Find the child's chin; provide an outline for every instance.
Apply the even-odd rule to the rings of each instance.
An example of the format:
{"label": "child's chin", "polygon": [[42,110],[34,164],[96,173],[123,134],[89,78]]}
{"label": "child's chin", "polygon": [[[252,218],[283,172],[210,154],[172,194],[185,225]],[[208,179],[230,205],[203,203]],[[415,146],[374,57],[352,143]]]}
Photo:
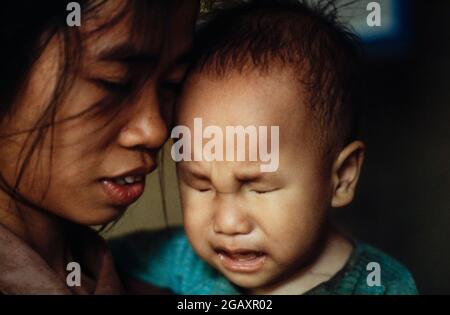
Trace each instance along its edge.
{"label": "child's chin", "polygon": [[264,287],[270,283],[269,277],[260,272],[258,273],[234,273],[226,272],[225,275],[229,281],[241,288],[248,290],[252,290]]}

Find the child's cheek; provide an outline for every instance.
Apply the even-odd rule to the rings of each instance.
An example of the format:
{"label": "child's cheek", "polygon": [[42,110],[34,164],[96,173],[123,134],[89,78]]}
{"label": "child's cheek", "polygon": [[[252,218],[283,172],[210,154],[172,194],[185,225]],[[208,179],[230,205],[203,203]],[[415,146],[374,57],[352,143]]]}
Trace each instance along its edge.
{"label": "child's cheek", "polygon": [[184,211],[183,217],[185,231],[190,243],[195,251],[199,256],[205,260],[209,261],[211,253],[208,241],[208,229],[207,220],[205,215],[201,215],[201,211],[198,211],[198,209],[191,208],[190,206],[185,206],[187,207],[183,207]]}
{"label": "child's cheek", "polygon": [[208,225],[210,214],[208,203],[204,202],[203,198],[194,193],[187,191],[185,191],[182,195],[183,223],[185,230],[192,243],[193,242],[197,242],[205,239],[208,231]]}

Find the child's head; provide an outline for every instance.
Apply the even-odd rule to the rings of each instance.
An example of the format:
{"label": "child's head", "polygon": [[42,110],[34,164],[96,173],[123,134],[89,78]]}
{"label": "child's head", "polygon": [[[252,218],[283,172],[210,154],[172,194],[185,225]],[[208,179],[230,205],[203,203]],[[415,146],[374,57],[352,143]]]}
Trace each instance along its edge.
{"label": "child's head", "polygon": [[279,126],[279,167],[275,172],[261,173],[258,161],[184,161],[177,164],[186,232],[194,248],[201,257],[214,266],[238,286],[251,289],[262,288],[280,281],[309,262],[316,253],[325,230],[328,210],[332,207],[340,207],[349,204],[353,197],[363,158],[363,143],[353,140],[356,73],[357,68],[352,36],[340,28],[332,18],[334,14],[325,15],[322,8],[314,10],[296,1],[266,1],[256,0],[219,11],[211,20],[203,25],[197,37],[198,58],[184,87],[177,113],[177,124],[193,127],[194,118],[201,117],[204,126],[216,126],[224,130],[226,126]]}

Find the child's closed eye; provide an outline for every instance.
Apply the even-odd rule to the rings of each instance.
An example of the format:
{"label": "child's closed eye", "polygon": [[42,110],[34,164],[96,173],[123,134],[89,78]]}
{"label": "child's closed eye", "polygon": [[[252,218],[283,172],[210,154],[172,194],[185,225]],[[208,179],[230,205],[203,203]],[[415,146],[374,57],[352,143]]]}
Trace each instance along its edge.
{"label": "child's closed eye", "polygon": [[259,194],[266,194],[277,191],[282,188],[278,185],[274,185],[273,183],[267,183],[258,181],[256,182],[250,182],[243,185],[246,186],[246,190],[252,193]]}
{"label": "child's closed eye", "polygon": [[251,189],[250,192],[253,192],[259,194],[264,194],[274,192],[279,190],[281,188],[267,188],[265,189]]}
{"label": "child's closed eye", "polygon": [[185,180],[182,179],[182,182],[188,186],[190,188],[198,192],[204,193],[207,192],[212,191],[212,188],[209,182],[205,180],[197,180],[193,179]]}
{"label": "child's closed eye", "polygon": [[200,192],[207,192],[213,190],[210,188],[199,188],[195,189],[198,190]]}

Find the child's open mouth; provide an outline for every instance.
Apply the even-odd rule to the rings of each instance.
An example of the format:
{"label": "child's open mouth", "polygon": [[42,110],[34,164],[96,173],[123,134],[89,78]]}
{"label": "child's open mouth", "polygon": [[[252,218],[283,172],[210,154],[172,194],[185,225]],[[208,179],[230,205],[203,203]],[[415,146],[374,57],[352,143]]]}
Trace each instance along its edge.
{"label": "child's open mouth", "polygon": [[217,249],[216,252],[223,266],[227,269],[234,272],[243,272],[248,273],[255,272],[262,268],[266,258],[266,255],[262,252],[242,249],[230,251],[223,249]]}

